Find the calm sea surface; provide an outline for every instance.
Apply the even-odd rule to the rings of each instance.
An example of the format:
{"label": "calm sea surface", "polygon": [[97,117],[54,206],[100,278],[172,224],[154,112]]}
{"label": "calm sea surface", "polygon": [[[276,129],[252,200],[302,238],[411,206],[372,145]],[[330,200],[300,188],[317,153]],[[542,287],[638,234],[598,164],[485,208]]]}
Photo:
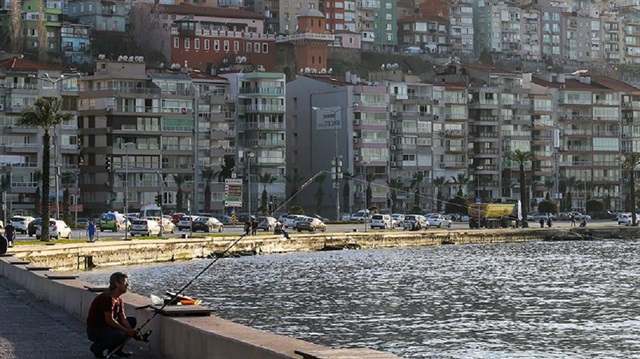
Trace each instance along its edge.
{"label": "calm sea surface", "polygon": [[[638,288],[640,269],[640,241],[548,242],[487,245],[442,246],[421,248],[323,252],[247,257],[220,260],[186,290],[184,294],[201,299],[220,316],[253,327],[334,347],[365,347],[390,352],[409,358],[640,358],[640,295]],[[134,293],[163,296],[165,290],[179,290],[211,261],[199,260],[191,262],[160,266],[127,268]],[[97,284],[107,284],[110,270],[84,273],[81,278]]]}

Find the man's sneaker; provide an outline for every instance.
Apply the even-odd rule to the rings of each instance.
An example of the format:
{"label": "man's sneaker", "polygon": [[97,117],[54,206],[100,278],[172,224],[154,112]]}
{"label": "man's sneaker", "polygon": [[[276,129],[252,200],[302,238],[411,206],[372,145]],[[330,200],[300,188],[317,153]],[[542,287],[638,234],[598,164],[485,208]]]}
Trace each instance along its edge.
{"label": "man's sneaker", "polygon": [[96,358],[105,358],[104,354],[104,350],[100,350],[96,344],[97,343],[93,343],[90,347],[90,351],[93,353]]}

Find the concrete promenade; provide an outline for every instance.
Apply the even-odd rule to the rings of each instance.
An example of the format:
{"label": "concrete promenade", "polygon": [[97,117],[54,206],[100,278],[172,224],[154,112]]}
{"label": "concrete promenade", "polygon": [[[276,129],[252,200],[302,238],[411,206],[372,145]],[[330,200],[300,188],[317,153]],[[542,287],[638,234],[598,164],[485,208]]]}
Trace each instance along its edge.
{"label": "concrete promenade", "polygon": [[[89,350],[90,343],[86,337],[84,323],[61,309],[44,300],[39,300],[27,290],[4,277],[0,275],[0,359],[89,359],[95,357]],[[159,357],[150,352],[148,344],[130,341],[124,350],[133,352],[132,358],[158,359]]]}

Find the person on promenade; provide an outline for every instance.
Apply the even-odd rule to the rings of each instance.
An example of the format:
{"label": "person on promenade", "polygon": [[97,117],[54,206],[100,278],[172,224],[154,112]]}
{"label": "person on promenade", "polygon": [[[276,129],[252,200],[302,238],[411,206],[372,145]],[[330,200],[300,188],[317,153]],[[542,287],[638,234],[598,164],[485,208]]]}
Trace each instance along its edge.
{"label": "person on promenade", "polygon": [[575,227],[576,225],[576,220],[575,215],[571,214],[570,217],[570,221],[571,221],[570,225],[571,227]]}
{"label": "person on promenade", "polygon": [[551,216],[548,216],[547,221],[547,225],[549,228],[552,227],[552,220]]}
{"label": "person on promenade", "polygon": [[257,233],[258,226],[258,222],[256,220],[252,220],[251,223],[251,235],[256,235]]}
{"label": "person on promenade", "polygon": [[582,222],[580,223],[580,227],[585,227],[587,226],[587,222],[586,218],[583,218]]}
{"label": "person on promenade", "polygon": [[251,224],[248,220],[246,223],[245,221],[244,227],[245,235],[250,235],[251,229]]}
{"label": "person on promenade", "polygon": [[[92,342],[90,350],[96,358],[105,358],[105,349],[109,353],[122,346],[126,341],[129,336],[137,340],[143,340],[139,334],[135,329],[137,322],[135,317],[127,317],[124,308],[124,304],[120,296],[127,292],[128,283],[128,277],[125,273],[119,272],[115,272],[110,277],[109,289],[96,297],[91,304],[88,312],[87,321],[87,333],[88,339]],[[129,357],[131,353],[123,351],[121,347],[114,355],[121,357]]]}
{"label": "person on promenade", "polygon": [[11,247],[13,247],[13,243],[15,236],[15,228],[12,224],[10,220],[8,224],[5,228],[5,236],[8,242],[8,246]]}
{"label": "person on promenade", "polygon": [[96,227],[93,221],[89,221],[89,223],[87,227],[87,233],[89,240],[89,242],[93,242],[95,241],[94,239],[96,232]]}
{"label": "person on promenade", "polygon": [[542,228],[544,228],[544,222],[545,224],[544,218],[540,218],[540,222],[539,220],[540,226]]}

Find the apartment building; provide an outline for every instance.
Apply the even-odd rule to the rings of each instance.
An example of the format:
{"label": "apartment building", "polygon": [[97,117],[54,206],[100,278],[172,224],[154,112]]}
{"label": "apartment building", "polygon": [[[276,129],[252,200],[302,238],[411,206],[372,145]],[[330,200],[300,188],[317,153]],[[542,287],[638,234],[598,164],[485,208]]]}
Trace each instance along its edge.
{"label": "apartment building", "polygon": [[[62,23],[62,0],[48,0],[41,3],[32,0],[22,2],[22,13],[21,17],[22,21],[23,46],[25,53],[36,54],[41,51],[43,47],[46,48],[48,54],[53,58],[59,55],[61,50],[60,41],[60,30]],[[40,18],[43,22],[43,28],[40,27]]]}
{"label": "apartment building", "polygon": [[393,49],[397,42],[397,1],[387,0],[363,0],[356,4],[357,15],[356,30],[361,33],[362,50],[382,50]]}
{"label": "apartment building", "polygon": [[[68,73],[60,67],[38,63],[19,58],[11,58],[0,63],[0,122],[2,126],[0,137],[0,175],[5,186],[4,193],[6,214],[16,213],[35,214],[36,196],[41,193],[42,143],[43,129],[17,126],[21,112],[34,104],[39,97],[52,96],[60,98],[63,102],[63,110],[75,114],[76,110],[76,100],[78,95],[77,74]],[[51,184],[52,210],[56,211],[55,204],[59,204],[57,211],[61,210],[63,188],[68,188],[74,197],[78,195],[78,172],[82,163],[79,157],[79,140],[77,136],[77,125],[74,117],[72,121],[58,125],[50,130],[52,147],[51,152]],[[72,205],[71,210],[75,211],[76,207]]]}
{"label": "apartment building", "polygon": [[245,9],[253,13],[258,14],[265,19],[265,28],[267,33],[274,34],[289,34],[295,32],[298,26],[297,16],[308,9],[320,9],[320,11],[324,11],[318,0],[299,0],[295,1],[281,0],[248,0],[244,1]]}
{"label": "apartment building", "polygon": [[401,47],[410,46],[414,46],[419,47],[429,53],[436,53],[449,52],[451,47],[449,42],[448,33],[448,21],[441,17],[435,16],[413,15],[398,20],[398,43]]}
{"label": "apartment building", "polygon": [[521,7],[521,13],[520,17],[521,21],[521,55],[523,59],[530,61],[539,61],[541,58],[541,47],[540,40],[541,36],[540,21],[540,12],[530,4]]}
{"label": "apartment building", "polygon": [[602,60],[601,56],[602,33],[602,28],[601,20],[597,18],[593,18],[587,14],[583,15],[576,13],[565,13],[562,17],[562,26],[561,41],[563,45],[562,50],[562,58],[571,61],[584,63],[591,62],[598,62]]}
{"label": "apartment building", "polygon": [[499,53],[505,56],[511,57],[521,55],[521,9],[513,4],[506,4],[503,2],[496,3],[488,1],[482,6],[478,6],[474,17],[476,42],[475,43],[475,51],[479,55],[481,51],[487,51],[491,53]]}
{"label": "apartment building", "polygon": [[124,32],[126,25],[128,13],[128,7],[124,0],[108,0],[92,2],[86,2],[83,0],[68,0],[68,20],[83,25],[89,26],[98,31],[105,31]]}

